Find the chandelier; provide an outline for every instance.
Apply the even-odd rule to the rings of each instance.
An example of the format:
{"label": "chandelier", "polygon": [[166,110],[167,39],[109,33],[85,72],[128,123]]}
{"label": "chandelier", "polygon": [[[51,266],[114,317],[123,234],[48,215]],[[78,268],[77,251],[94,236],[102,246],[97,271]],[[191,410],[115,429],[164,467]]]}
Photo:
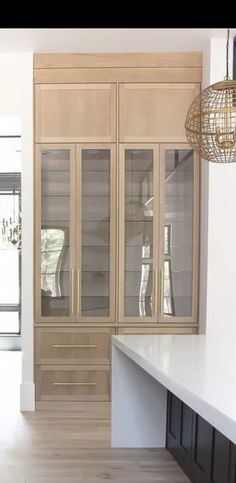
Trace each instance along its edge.
{"label": "chandelier", "polygon": [[187,139],[191,147],[201,155],[205,160],[217,163],[227,163],[236,162],[236,81],[229,78],[228,67],[229,35],[230,32],[228,28],[227,33],[226,56],[226,76],[224,80],[211,85],[202,91],[193,101],[188,111],[185,126]]}
{"label": "chandelier", "polygon": [[7,243],[11,244],[20,250],[21,248],[21,211],[20,196],[18,191],[16,192],[15,186],[13,183],[12,193],[13,201],[12,212],[12,216],[2,218],[2,239]]}

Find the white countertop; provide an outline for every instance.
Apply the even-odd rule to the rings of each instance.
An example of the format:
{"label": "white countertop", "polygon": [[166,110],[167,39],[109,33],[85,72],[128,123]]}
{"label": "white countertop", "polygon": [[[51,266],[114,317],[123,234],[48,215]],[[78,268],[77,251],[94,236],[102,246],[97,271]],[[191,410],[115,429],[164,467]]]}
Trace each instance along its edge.
{"label": "white countertop", "polygon": [[200,335],[121,335],[112,337],[112,343],[143,369],[188,405],[232,441],[236,444],[236,340],[232,337],[221,334],[220,336]]}

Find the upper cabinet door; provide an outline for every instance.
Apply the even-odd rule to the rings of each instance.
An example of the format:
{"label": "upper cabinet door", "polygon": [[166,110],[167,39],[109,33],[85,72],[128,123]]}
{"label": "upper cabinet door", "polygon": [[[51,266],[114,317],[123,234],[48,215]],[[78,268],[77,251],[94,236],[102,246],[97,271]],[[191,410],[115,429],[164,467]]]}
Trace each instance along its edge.
{"label": "upper cabinet door", "polygon": [[36,85],[35,130],[36,142],[98,142],[114,142],[116,139],[116,88],[115,84],[43,84],[41,85]]}
{"label": "upper cabinet door", "polygon": [[181,143],[187,141],[185,133],[185,120],[188,109],[195,96],[199,93],[199,84],[189,83],[170,83],[166,84],[162,83],[137,83],[135,84],[124,84],[120,85],[119,98],[119,122],[120,142],[174,142]]}
{"label": "upper cabinet door", "polygon": [[115,322],[115,282],[116,212],[115,208],[116,200],[116,179],[115,146],[103,144],[104,145],[78,145],[76,162],[77,184],[77,212],[76,235],[76,263],[78,268],[77,277],[77,320],[81,322]]}
{"label": "upper cabinet door", "polygon": [[120,168],[119,189],[119,294],[119,322],[157,322],[158,299],[157,272],[158,232],[157,226],[158,220],[158,147],[151,145],[123,145],[120,150],[119,170]]}
{"label": "upper cabinet door", "polygon": [[197,322],[198,269],[199,233],[199,159],[190,148],[188,144],[180,145],[161,145],[160,151],[161,169],[161,214],[160,247],[161,274],[160,279],[161,292],[160,317],[160,322]]}
{"label": "upper cabinet door", "polygon": [[36,183],[36,218],[35,222],[36,240],[36,322],[72,322],[75,318],[74,289],[75,267],[74,253],[75,247],[74,233],[75,201],[75,148],[70,145],[44,145],[37,146],[36,169],[35,175]]}

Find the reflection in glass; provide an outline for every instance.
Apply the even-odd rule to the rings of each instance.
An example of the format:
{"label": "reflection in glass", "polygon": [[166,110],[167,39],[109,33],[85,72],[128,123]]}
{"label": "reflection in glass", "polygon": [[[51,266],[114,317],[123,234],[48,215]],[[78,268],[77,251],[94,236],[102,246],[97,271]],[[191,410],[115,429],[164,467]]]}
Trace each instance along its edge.
{"label": "reflection in glass", "polygon": [[165,259],[164,262],[164,314],[167,315],[175,315],[174,305],[173,290],[172,276],[171,265],[171,259]]}
{"label": "reflection in glass", "polygon": [[45,228],[41,230],[41,288],[43,292],[48,294],[48,296],[53,297],[61,297],[61,280],[60,282],[62,265],[64,260],[65,232],[63,229]]}
{"label": "reflection in glass", "polygon": [[125,316],[138,316],[143,317],[153,315],[152,296],[153,242],[153,151],[149,149],[127,149],[125,152],[125,301],[124,306],[125,312]]}
{"label": "reflection in glass", "polygon": [[46,317],[55,316],[69,316],[70,278],[69,228],[70,218],[70,155],[69,150],[63,149],[61,150],[56,149],[52,150],[42,150],[41,155],[41,252],[41,314]]}
{"label": "reflection in glass", "polygon": [[193,217],[194,173],[194,158],[193,151],[189,149],[167,149],[165,155],[165,210],[164,255],[164,314],[182,317],[188,317],[192,315],[192,283],[193,261]]}
{"label": "reflection in glass", "polygon": [[81,312],[82,316],[96,317],[97,316],[109,316],[110,312],[110,149],[82,149],[82,243],[81,258],[82,262],[81,283]]}

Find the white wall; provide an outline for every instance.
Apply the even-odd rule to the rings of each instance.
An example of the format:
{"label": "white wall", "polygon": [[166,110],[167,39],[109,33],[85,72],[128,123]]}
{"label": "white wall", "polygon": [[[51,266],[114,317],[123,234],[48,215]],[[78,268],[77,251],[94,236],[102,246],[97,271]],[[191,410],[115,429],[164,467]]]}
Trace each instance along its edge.
{"label": "white wall", "polygon": [[33,356],[33,54],[29,52],[14,54],[0,54],[0,117],[11,116],[19,116],[21,120],[22,148],[22,211],[23,215],[22,222],[22,242],[23,247],[22,256],[22,352],[23,356],[22,369],[21,400],[21,410],[34,410]]}
{"label": "white wall", "polygon": [[[234,304],[236,303],[236,192],[236,163],[228,164],[220,164],[208,163],[209,186],[208,203],[208,213],[204,196],[207,190],[207,183],[203,180],[205,184],[203,193],[202,234],[202,255],[201,260],[202,264],[201,281],[201,304],[200,309],[202,332],[206,326],[206,333],[226,332],[236,335],[236,321]],[[225,73],[225,55],[226,43],[225,39],[211,39],[210,48],[210,56],[208,56],[209,80],[208,84],[223,80]],[[230,65],[232,65],[232,45],[229,53],[231,58]],[[206,170],[205,160],[202,165],[204,174]],[[208,229],[205,221],[208,216]],[[206,316],[204,316],[204,303]]]}

